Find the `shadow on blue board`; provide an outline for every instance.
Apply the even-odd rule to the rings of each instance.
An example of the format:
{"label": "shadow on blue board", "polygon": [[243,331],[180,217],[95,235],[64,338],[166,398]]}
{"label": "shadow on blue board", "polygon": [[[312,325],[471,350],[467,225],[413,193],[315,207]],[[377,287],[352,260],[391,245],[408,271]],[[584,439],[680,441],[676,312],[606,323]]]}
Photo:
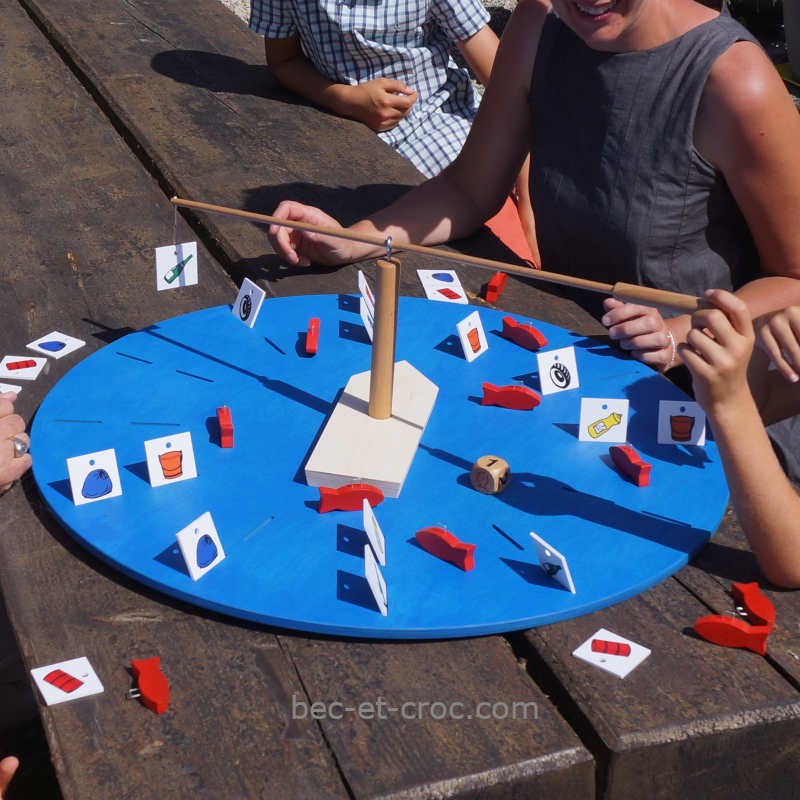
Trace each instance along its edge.
{"label": "shadow on blue board", "polygon": [[366,329],[363,324],[359,323],[350,322],[339,320],[339,337],[343,339],[368,345],[372,345],[370,340]]}
{"label": "shadow on blue board", "polygon": [[360,312],[360,308],[359,297],[355,295],[343,295],[339,294],[337,302],[338,308],[343,311],[359,314]]}
{"label": "shadow on blue board", "polygon": [[456,334],[451,334],[437,344],[434,349],[443,353],[457,357],[465,361],[460,338]]}
{"label": "shadow on blue board", "polygon": [[337,524],[336,547],[337,551],[347,554],[363,558],[364,554],[364,547],[368,544],[369,540],[366,534],[363,530],[344,524]]}
{"label": "shadow on blue board", "polygon": [[502,557],[499,559],[529,584],[557,588],[564,588],[557,581],[545,574],[538,562],[534,563]]}
{"label": "shadow on blue board", "polygon": [[182,574],[191,577],[184,559],[177,543],[172,543],[162,551],[154,557],[155,561]]}
{"label": "shadow on blue board", "polygon": [[629,509],[605,498],[579,491],[559,480],[551,477],[528,472],[515,472],[507,488],[496,496],[499,500],[521,511],[541,516],[572,516],[644,538],[675,550],[690,554],[708,537],[708,532],[672,519]]}
{"label": "shadow on blue board", "polygon": [[54,481],[47,484],[54,490],[58,492],[71,502],[73,501],[73,498],[71,490],[71,485],[69,479],[64,479],[62,480]]}
{"label": "shadow on blue board", "polygon": [[379,611],[379,609],[365,577],[341,570],[337,570],[337,599],[346,602],[374,611]]}
{"label": "shadow on blue board", "polygon": [[124,465],[124,469],[125,469],[136,477],[149,484],[149,474],[146,460]]}

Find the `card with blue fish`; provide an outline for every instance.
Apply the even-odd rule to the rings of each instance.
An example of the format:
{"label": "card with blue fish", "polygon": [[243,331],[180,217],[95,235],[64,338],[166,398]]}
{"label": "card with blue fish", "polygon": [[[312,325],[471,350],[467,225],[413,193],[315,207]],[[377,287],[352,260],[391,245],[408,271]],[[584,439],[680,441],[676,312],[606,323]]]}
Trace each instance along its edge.
{"label": "card with blue fish", "polygon": [[196,581],[220,563],[226,556],[214,522],[210,512],[205,512],[176,534],[177,541],[191,579]]}
{"label": "card with blue fish", "polygon": [[85,341],[62,333],[58,331],[54,331],[44,336],[43,336],[28,344],[27,348],[32,350],[38,353],[55,359],[59,359],[74,352],[85,345]]}

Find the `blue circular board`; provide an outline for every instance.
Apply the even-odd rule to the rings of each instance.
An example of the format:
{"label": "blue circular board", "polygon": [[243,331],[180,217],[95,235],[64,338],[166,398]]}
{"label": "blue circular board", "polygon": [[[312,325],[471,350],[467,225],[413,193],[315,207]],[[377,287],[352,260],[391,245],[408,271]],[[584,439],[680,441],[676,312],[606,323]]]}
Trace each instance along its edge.
{"label": "blue circular board", "polygon": [[[482,382],[539,386],[536,355],[501,337],[503,312],[479,309],[490,349],[470,364],[464,358],[454,326],[475,309],[413,298],[400,298],[397,360],[407,360],[439,387],[439,395],[399,498],[384,500],[375,510],[387,545],[388,616],[380,615],[364,576],[364,535],[360,511],[317,513],[319,491],[305,484],[304,465],[341,389],[353,374],[369,369],[371,349],[359,316],[357,297],[327,295],[266,300],[251,330],[224,305],[165,321],[120,339],[85,359],[64,376],[41,404],[32,429],[35,479],[45,500],[72,535],[88,549],[134,579],[191,603],[248,620],[311,632],[372,638],[435,638],[469,636],[528,628],[584,614],[633,596],[679,570],[717,527],[727,505],[727,488],[713,441],[702,447],[657,444],[658,401],[687,399],[667,379],[601,343],[534,320],[549,341],[544,350],[574,345],[581,388],[549,395],[531,412],[480,405]],[[581,397],[629,399],[628,440],[652,467],[650,486],[639,488],[612,468],[607,442],[578,440]],[[73,504],[66,459],[111,448],[116,451],[122,494],[83,505]],[[150,486],[143,441],[190,431],[199,477],[170,485]],[[177,545],[175,534],[205,512],[211,513],[227,557],[197,581],[191,579]],[[468,573],[425,552],[414,540],[416,530],[438,524],[475,546],[475,568]],[[502,456],[511,466],[511,482],[500,495],[480,494],[468,482],[471,464],[483,454]],[[577,592],[573,595],[541,570],[530,535],[533,530],[567,558]],[[230,407],[236,435],[233,449],[220,448],[215,409],[224,404]],[[321,318],[318,355],[306,356],[303,339],[311,316]]]}

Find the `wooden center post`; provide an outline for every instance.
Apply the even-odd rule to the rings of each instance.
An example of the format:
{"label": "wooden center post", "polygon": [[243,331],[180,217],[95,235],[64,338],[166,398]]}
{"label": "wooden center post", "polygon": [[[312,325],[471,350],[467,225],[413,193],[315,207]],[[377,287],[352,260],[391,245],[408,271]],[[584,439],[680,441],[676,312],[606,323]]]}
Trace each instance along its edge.
{"label": "wooden center post", "polygon": [[392,405],[399,283],[399,272],[400,262],[395,258],[388,257],[377,260],[378,274],[371,365],[371,373],[368,412],[369,416],[375,419],[388,419],[392,413]]}

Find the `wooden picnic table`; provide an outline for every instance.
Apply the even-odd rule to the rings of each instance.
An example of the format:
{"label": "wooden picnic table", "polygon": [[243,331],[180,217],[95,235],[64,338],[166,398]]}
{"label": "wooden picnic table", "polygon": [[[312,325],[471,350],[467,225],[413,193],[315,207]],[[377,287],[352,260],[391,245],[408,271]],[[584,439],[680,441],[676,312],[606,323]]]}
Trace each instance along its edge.
{"label": "wooden picnic table", "polygon": [[[729,582],[759,579],[755,565],[732,515],[689,567],[633,599],[580,618],[518,633],[448,641],[394,642],[344,640],[278,630],[216,615],[149,590],[109,568],[74,542],[49,513],[30,475],[1,500],[0,586],[26,668],[87,655],[106,686],[104,694],[40,710],[60,791],[65,798],[442,798],[793,797],[800,772],[800,647],[795,594],[767,590],[779,613],[767,656],[708,645],[689,632],[698,615],[730,611]],[[87,341],[82,357],[129,332],[189,311],[231,302],[243,277],[257,281],[271,296],[354,291],[354,270],[288,270],[270,251],[263,228],[230,218],[186,214],[179,223],[184,239],[197,239],[202,266],[199,285],[175,291],[154,292],[152,248],[173,241],[172,194],[268,213],[286,196],[319,204],[346,223],[387,202],[422,178],[364,127],[328,115],[278,90],[263,66],[263,42],[215,0],[199,0],[190,6],[173,0],[0,0],[3,58],[0,136],[5,151],[0,188],[4,213],[5,248],[0,269],[0,341],[3,353],[17,351],[46,331],[59,330]],[[413,702],[527,704],[535,718],[409,719],[352,713],[340,719],[301,713],[313,703],[374,704],[381,698],[391,703]],[[532,281],[510,277],[500,306],[586,334],[602,335],[602,327],[573,301]],[[651,657],[623,681],[572,658],[572,650],[601,626],[651,647]],[[161,717],[126,699],[131,659],[159,655],[171,687],[171,708]],[[48,373],[24,388],[17,405],[27,419],[74,359],[54,360]],[[457,245],[468,253],[509,260],[510,253],[486,231]],[[400,291],[420,295],[414,270],[440,263],[409,253]],[[487,274],[465,272],[461,280],[477,306]]]}

